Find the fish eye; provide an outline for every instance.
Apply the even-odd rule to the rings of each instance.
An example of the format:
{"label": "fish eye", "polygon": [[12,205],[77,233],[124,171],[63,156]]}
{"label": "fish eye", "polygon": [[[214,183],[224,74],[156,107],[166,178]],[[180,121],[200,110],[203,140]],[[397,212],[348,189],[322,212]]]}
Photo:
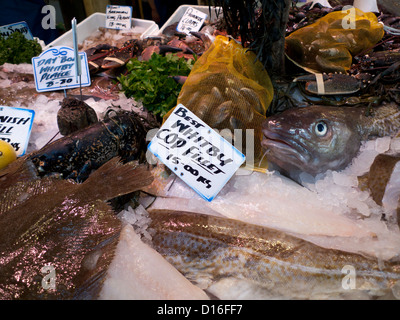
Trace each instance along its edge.
{"label": "fish eye", "polygon": [[315,133],[317,136],[322,137],[326,135],[328,131],[328,126],[324,121],[320,121],[316,123],[315,128]]}

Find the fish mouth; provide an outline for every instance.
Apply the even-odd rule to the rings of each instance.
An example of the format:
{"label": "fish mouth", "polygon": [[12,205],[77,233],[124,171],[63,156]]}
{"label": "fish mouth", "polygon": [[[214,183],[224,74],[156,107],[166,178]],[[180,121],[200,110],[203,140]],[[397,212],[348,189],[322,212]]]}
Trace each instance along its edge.
{"label": "fish mouth", "polygon": [[266,128],[263,128],[263,139],[261,143],[262,146],[266,151],[268,158],[271,162],[275,162],[279,165],[286,163],[302,168],[310,159],[309,152],[306,147],[297,140],[290,136],[286,136],[284,135]]}

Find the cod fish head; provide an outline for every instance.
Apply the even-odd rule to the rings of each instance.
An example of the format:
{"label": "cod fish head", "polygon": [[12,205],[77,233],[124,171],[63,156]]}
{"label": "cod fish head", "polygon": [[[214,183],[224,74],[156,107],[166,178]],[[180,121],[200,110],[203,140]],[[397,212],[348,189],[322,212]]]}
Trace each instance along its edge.
{"label": "cod fish head", "polygon": [[328,170],[340,170],[345,168],[357,154],[361,144],[361,139],[358,129],[359,112],[345,108],[318,106],[311,106],[286,110],[280,114],[269,117],[264,122],[262,128],[263,135],[262,146],[266,152],[267,161],[276,165],[290,175],[294,172],[305,172],[315,176]]}

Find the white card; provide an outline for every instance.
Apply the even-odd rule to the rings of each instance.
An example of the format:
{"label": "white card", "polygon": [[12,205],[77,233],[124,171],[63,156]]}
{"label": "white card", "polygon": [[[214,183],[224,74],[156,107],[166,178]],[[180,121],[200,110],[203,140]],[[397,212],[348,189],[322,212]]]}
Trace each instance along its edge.
{"label": "white card", "polygon": [[148,149],[188,185],[207,201],[212,201],[218,193],[229,180],[246,159],[244,155],[193,113],[180,103],[174,110],[149,144]]}
{"label": "white card", "polygon": [[[75,88],[80,87],[79,78],[76,74],[74,51],[72,48],[64,46],[55,46],[57,47],[52,47],[40,54],[40,56],[32,58],[32,65],[33,65],[36,90],[39,92],[51,91]],[[86,53],[82,51],[79,55],[81,59],[81,87],[90,86],[91,82]]]}
{"label": "white card", "polygon": [[26,151],[28,144],[30,136],[35,113],[34,110],[4,106],[0,106],[0,139],[5,141],[11,144],[15,150],[18,157],[24,155]]}
{"label": "white card", "polygon": [[196,32],[200,30],[205,21],[207,17],[207,14],[200,11],[191,7],[189,7],[185,12],[178,24],[177,29],[177,31],[187,33],[185,34],[190,34],[191,31]]}
{"label": "white card", "polygon": [[115,29],[130,29],[132,26],[132,7],[128,6],[118,6],[108,5],[106,9],[106,28]]}

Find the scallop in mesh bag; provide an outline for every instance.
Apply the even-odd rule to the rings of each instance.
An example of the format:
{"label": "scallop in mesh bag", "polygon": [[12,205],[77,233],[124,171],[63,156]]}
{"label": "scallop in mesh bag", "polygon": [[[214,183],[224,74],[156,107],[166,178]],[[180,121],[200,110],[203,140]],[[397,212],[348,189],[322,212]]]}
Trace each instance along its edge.
{"label": "scallop in mesh bag", "polygon": [[[190,110],[229,141],[246,156],[246,164],[250,166],[253,159],[255,169],[267,166],[260,163],[262,156],[261,142],[262,138],[261,125],[265,119],[266,112],[273,98],[273,87],[268,74],[253,52],[248,51],[235,41],[223,36],[217,36],[213,44],[195,63],[192,70],[184,84],[178,97],[177,103],[182,104]],[[164,117],[164,121],[171,114],[173,109]]]}
{"label": "scallop in mesh bag", "polygon": [[357,8],[352,7],[347,10],[332,12],[321,18],[311,25],[301,28],[286,37],[285,46],[285,50],[288,58],[301,67],[311,72],[345,72],[351,67],[353,55],[354,56],[372,47],[381,40],[384,34],[383,24],[379,23],[375,14],[370,12],[365,13]]}

